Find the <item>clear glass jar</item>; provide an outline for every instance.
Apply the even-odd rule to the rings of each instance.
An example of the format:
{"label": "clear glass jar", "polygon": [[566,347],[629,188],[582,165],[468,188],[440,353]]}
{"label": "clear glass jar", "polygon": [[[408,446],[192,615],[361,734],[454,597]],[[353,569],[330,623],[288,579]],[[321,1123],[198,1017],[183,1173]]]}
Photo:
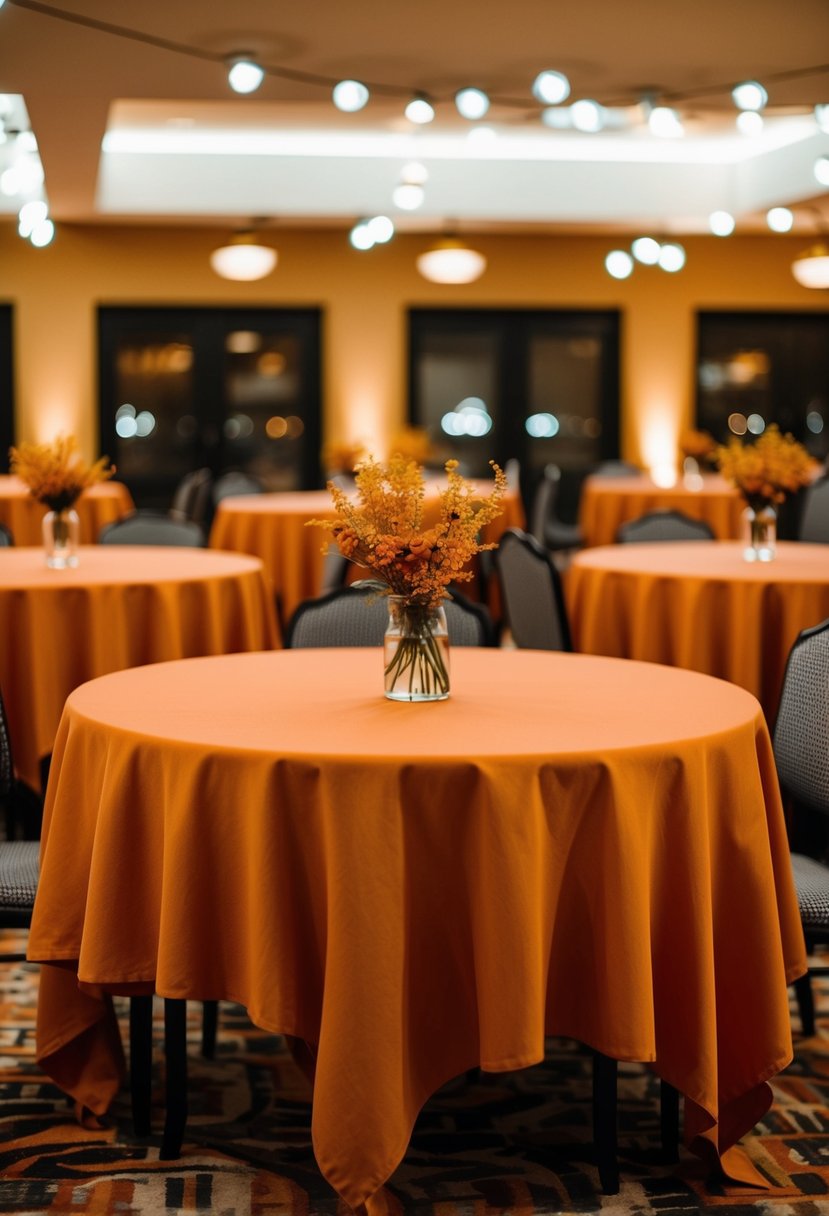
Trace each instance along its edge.
{"label": "clear glass jar", "polygon": [[432,607],[409,603],[403,596],[388,596],[389,620],[384,639],[385,696],[393,700],[413,702],[444,700],[449,696],[449,642],[445,612],[442,606]]}
{"label": "clear glass jar", "polygon": [[65,508],[60,510],[47,512],[43,519],[42,530],[47,566],[58,569],[76,567],[79,561],[77,552],[79,544],[80,526],[79,516],[73,508]]}
{"label": "clear glass jar", "polygon": [[774,559],[776,548],[777,526],[777,510],[773,503],[762,503],[755,506],[747,505],[743,514],[745,542],[743,556],[746,561],[768,562]]}

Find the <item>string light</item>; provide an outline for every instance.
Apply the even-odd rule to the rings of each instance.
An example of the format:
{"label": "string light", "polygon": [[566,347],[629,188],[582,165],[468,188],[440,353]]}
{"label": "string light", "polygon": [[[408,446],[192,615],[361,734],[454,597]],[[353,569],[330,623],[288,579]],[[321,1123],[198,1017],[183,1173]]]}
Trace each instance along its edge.
{"label": "string light", "polygon": [[263,68],[246,53],[241,53],[232,57],[228,71],[228,82],[233,91],[240,94],[249,94],[257,90],[263,82],[265,74]]}
{"label": "string light", "polygon": [[794,221],[794,215],[790,209],[783,207],[774,207],[767,212],[766,220],[769,228],[773,231],[779,233],[785,233],[792,229]]}
{"label": "string light", "polygon": [[417,125],[425,125],[433,121],[435,116],[435,112],[434,108],[428,99],[422,95],[417,95],[408,103],[405,109],[405,117]]}
{"label": "string light", "polygon": [[768,100],[768,94],[763,85],[756,81],[750,80],[736,85],[732,90],[732,98],[738,109],[745,111],[758,111],[764,108]]}
{"label": "string light", "polygon": [[576,129],[586,133],[594,133],[602,130],[605,124],[605,116],[603,107],[593,99],[582,99],[574,103],[570,108],[570,112],[573,125]]}
{"label": "string light", "polygon": [[482,90],[475,87],[466,87],[455,93],[455,104],[459,114],[467,120],[476,121],[484,117],[490,108],[489,96]]}
{"label": "string light", "polygon": [[367,104],[370,94],[369,89],[360,81],[350,79],[339,81],[332,90],[332,99],[336,108],[343,112],[349,113],[358,112]]}
{"label": "string light", "polygon": [[732,234],[736,225],[734,217],[728,212],[724,210],[716,210],[709,215],[709,226],[712,233],[719,237],[726,237]]}
{"label": "string light", "polygon": [[568,79],[563,73],[548,69],[539,73],[533,82],[532,89],[533,96],[544,105],[556,105],[566,100],[570,93],[570,84]]}

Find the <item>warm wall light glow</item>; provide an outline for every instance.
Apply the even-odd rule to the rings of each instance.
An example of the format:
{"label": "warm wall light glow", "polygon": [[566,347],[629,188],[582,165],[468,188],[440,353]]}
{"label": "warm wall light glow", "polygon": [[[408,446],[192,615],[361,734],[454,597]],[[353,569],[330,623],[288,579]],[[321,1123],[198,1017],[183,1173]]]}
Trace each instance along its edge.
{"label": "warm wall light glow", "polygon": [[651,477],[656,485],[667,488],[677,484],[677,457],[679,437],[678,428],[678,412],[663,401],[645,405],[638,420],[639,444],[643,462],[648,469]]}

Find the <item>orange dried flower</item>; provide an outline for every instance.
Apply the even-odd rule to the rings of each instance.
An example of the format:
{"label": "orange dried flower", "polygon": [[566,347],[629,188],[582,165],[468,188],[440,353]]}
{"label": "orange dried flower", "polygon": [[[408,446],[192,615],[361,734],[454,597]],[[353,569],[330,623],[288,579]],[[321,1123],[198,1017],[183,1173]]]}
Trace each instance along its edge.
{"label": "orange dried flower", "polygon": [[457,460],[446,461],[447,487],[439,493],[437,520],[424,529],[423,510],[425,487],[422,468],[414,461],[397,454],[384,466],[369,458],[357,470],[354,496],[329,482],[337,519],[309,521],[330,531],[344,557],[372,571],[387,584],[389,594],[400,596],[411,605],[434,608],[447,596],[446,588],[452,581],[469,581],[474,575],[464,568],[474,554],[496,546],[479,541],[481,530],[502,512],[507,479],[497,464],[491,463],[495,478],[493,490],[486,498],[477,494],[474,487],[459,474]]}
{"label": "orange dried flower", "polygon": [[717,448],[717,457],[721,473],[737,488],[755,510],[767,503],[781,504],[787,495],[810,483],[813,478],[813,462],[806,449],[789,434],[782,435],[778,427],[772,423],[754,443],[744,443],[735,437],[729,440],[728,445]]}
{"label": "orange dried flower", "polygon": [[108,464],[108,456],[101,457],[92,465],[85,465],[78,456],[76,439],[72,436],[59,436],[50,444],[23,443],[10,449],[10,468],[29,488],[31,495],[55,512],[72,506],[86,488],[111,477],[116,469]]}

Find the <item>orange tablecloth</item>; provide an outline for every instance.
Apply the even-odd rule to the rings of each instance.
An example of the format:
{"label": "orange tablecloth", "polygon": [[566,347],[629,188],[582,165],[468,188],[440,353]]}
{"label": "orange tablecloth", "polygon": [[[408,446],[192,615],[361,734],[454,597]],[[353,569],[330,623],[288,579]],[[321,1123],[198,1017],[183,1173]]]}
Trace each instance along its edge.
{"label": "orange tablecloth", "polygon": [[749,564],[742,558],[742,543],[685,542],[619,545],[578,553],[566,575],[567,602],[575,648],[583,652],[664,663],[722,677],[750,691],[760,700],[770,722],[776,713],[787,655],[799,632],[829,617],[829,547],[819,545],[779,542],[774,562]]}
{"label": "orange tablecloth", "polygon": [[[47,508],[32,497],[24,483],[14,476],[0,475],[0,523],[11,529],[16,546],[34,546],[42,543],[42,520]],[[134,504],[127,487],[119,482],[108,481],[91,487],[81,495],[75,506],[80,522],[80,538],[82,543],[89,544],[96,543],[101,529],[107,524],[133,512]]]}
{"label": "orange tablecloth", "polygon": [[764,1112],[771,1098],[766,1083],[792,1057],[786,983],[804,970],[804,951],[771,747],[760,707],[744,690],[689,672],[568,654],[456,649],[451,696],[441,704],[394,704],[382,698],[381,652],[357,649],[241,655],[140,668],[87,684],[69,697],[55,747],[46,810],[41,876],[28,953],[44,965],[38,1016],[38,1056],[57,1083],[100,1113],[120,1081],[112,1014],[100,992],[146,983],[165,996],[238,1000],[260,1027],[300,1037],[317,1049],[312,1128],[315,1153],[323,1173],[349,1203],[383,1210],[382,1185],[402,1159],[419,1106],[444,1082],[476,1064],[492,1072],[529,1066],[543,1058],[545,1033],[576,1038],[620,1059],[645,1060],[686,1095],[686,1135],[726,1151]]}
{"label": "orange tablecloth", "polygon": [[260,563],[255,559],[194,549],[123,546],[82,546],[78,569],[48,570],[41,547],[0,550],[0,683],[7,709],[15,766],[22,779],[39,786],[38,758],[50,752],[65,700],[70,691],[91,678],[128,667],[176,658],[268,648],[278,642],[270,593]]}
{"label": "orange tablecloth", "polygon": [[[276,591],[280,595],[284,619],[288,618],[301,601],[320,594],[324,564],[323,549],[326,539],[325,530],[306,527],[307,520],[335,518],[329,491],[325,490],[257,495],[224,499],[219,503],[210,534],[210,546],[250,554],[261,559]],[[504,501],[504,512],[485,529],[486,542],[496,542],[508,527],[524,527],[524,515],[520,495],[509,490]],[[431,497],[434,501],[441,482],[427,483],[426,511]],[[484,496],[491,492],[493,482],[481,481],[473,483]]]}
{"label": "orange tablecloth", "polygon": [[676,510],[709,524],[718,539],[737,539],[742,535],[741,525],[745,502],[733,487],[723,477],[712,475],[702,477],[700,489],[689,489],[680,483],[671,488],[659,488],[646,475],[630,477],[609,477],[593,476],[586,479],[581,491],[579,521],[587,546],[608,545],[615,541],[617,531],[621,524],[649,512],[660,510]]}

